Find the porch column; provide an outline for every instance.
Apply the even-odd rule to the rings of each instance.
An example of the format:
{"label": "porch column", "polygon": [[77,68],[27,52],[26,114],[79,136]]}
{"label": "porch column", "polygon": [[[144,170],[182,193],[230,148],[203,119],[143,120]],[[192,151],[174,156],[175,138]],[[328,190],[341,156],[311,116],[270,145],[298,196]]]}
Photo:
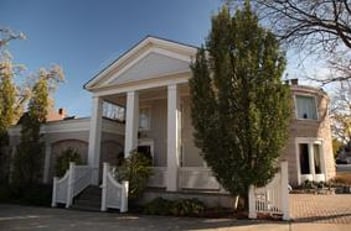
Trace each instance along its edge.
{"label": "porch column", "polygon": [[92,101],[92,113],[90,121],[89,147],[88,150],[88,165],[93,168],[92,179],[92,184],[98,185],[99,183],[99,166],[101,146],[101,142],[102,120],[102,105],[103,101],[102,101],[101,97],[93,96]]}
{"label": "porch column", "polygon": [[180,95],[178,91],[176,83],[168,86],[167,111],[167,184],[167,191],[177,191],[178,185],[178,171],[180,155]]}
{"label": "porch column", "polygon": [[47,142],[46,144],[45,142],[45,155],[44,166],[43,183],[48,183],[50,182],[49,175],[50,164],[51,154],[51,144]]}
{"label": "porch column", "polygon": [[138,92],[132,91],[131,91],[127,93],[127,101],[126,116],[125,137],[125,145],[124,156],[127,158],[132,150],[137,148],[138,137],[139,117],[139,97]]}

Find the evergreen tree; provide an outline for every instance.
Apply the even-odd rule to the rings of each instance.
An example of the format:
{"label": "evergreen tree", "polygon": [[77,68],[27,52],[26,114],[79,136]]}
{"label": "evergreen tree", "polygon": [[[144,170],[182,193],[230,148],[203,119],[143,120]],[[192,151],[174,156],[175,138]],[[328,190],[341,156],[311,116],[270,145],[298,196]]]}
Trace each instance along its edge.
{"label": "evergreen tree", "polygon": [[281,79],[286,63],[285,58],[274,35],[260,26],[257,17],[251,10],[250,3],[246,1],[245,6],[232,15],[227,7],[223,7],[219,13],[212,18],[212,27],[205,46],[198,50],[195,62],[191,65],[193,76],[190,80],[190,88],[192,103],[192,122],[195,129],[194,135],[196,145],[202,150],[202,155],[217,179],[225,189],[234,196],[240,195],[247,199],[248,189],[250,185],[262,186],[269,182],[276,172],[276,161],[285,145],[287,139],[291,110],[291,100],[289,87],[282,84]]}

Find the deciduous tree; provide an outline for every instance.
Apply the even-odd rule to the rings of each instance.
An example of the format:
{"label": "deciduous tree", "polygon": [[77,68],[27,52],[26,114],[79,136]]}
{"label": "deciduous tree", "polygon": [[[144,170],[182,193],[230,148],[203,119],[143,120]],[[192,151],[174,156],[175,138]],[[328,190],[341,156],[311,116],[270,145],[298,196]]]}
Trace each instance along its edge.
{"label": "deciduous tree", "polygon": [[22,117],[21,126],[21,140],[15,158],[15,175],[14,179],[16,184],[25,185],[34,183],[38,183],[42,176],[42,170],[44,154],[44,147],[42,137],[40,130],[42,124],[46,122],[46,118],[50,105],[50,92],[57,83],[63,81],[63,74],[62,69],[58,66],[53,66],[49,71],[43,68],[39,71],[37,80],[32,89],[32,94],[29,103],[27,113]]}
{"label": "deciduous tree", "polygon": [[311,1],[301,0],[254,0],[262,7],[258,9],[262,14],[262,20],[269,22],[273,30],[282,40],[295,47],[300,48],[300,52],[305,51],[306,53],[316,55],[326,60],[334,71],[331,75],[327,75],[322,78],[317,80],[325,84],[337,81],[343,81],[351,79],[351,68],[350,64],[351,56],[351,0],[315,0]]}

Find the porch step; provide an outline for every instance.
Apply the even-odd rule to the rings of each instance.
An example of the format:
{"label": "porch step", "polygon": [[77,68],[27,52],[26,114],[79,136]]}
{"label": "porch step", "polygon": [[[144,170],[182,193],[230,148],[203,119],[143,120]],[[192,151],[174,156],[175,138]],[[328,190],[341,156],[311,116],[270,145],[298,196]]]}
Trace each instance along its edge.
{"label": "porch step", "polygon": [[73,203],[71,207],[73,209],[83,210],[90,211],[100,211],[101,205],[101,197],[102,191],[100,187],[98,186],[88,186],[86,189],[75,198]]}

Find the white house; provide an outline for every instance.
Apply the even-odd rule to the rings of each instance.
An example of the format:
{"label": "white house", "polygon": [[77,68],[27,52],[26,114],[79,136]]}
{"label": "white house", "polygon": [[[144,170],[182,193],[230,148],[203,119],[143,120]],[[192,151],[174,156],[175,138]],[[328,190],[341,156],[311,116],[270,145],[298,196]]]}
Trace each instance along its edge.
{"label": "white house", "polygon": [[[42,129],[46,142],[46,152],[44,181],[49,182],[54,173],[53,168],[56,158],[64,148],[71,146],[78,149],[86,163],[92,170],[92,183],[98,185],[102,182],[102,162],[107,161],[114,166],[118,154],[123,151],[126,157],[134,148],[152,154],[154,174],[149,181],[149,187],[162,189],[166,192],[191,191],[217,193],[223,193],[223,189],[212,175],[194,144],[190,112],[190,99],[188,81],[192,74],[189,66],[196,55],[197,48],[192,46],[156,37],[148,36],[102,70],[83,86],[92,94],[92,111],[91,118],[78,119],[49,122]],[[327,109],[329,100],[326,94],[319,89],[301,86],[293,83],[291,87],[295,106],[295,110],[290,127],[291,135],[286,149],[282,155],[282,159],[286,159],[289,163],[289,181],[294,184],[301,183],[306,179],[324,181],[336,176],[331,147],[330,125]],[[118,122],[104,118],[106,102],[110,105],[117,105],[121,113],[119,117],[122,121]],[[13,147],[18,143],[19,128],[11,128],[10,133]]]}

